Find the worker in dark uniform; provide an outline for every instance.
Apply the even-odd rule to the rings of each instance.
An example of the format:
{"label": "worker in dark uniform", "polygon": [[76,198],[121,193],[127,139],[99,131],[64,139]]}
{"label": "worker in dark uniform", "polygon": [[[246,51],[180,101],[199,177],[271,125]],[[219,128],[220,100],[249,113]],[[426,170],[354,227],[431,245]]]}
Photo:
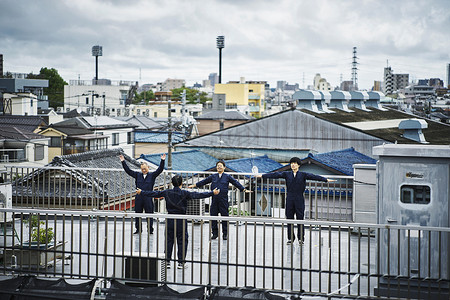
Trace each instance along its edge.
{"label": "worker in dark uniform", "polygon": [[[179,175],[175,175],[172,179],[173,189],[169,189],[161,191],[146,191],[138,189],[137,194],[144,196],[159,198],[164,196],[166,203],[166,207],[169,214],[176,214],[185,215],[187,210],[187,205],[189,200],[194,199],[206,198],[220,193],[219,189],[214,189],[213,191],[201,193],[197,192],[192,192],[180,189],[182,182],[182,177]],[[188,240],[187,219],[169,219],[166,220],[167,237],[166,240],[166,259],[168,262],[168,267],[170,267],[170,261],[172,254],[174,242],[175,226],[176,228],[176,235],[178,251],[177,250],[178,262],[178,268],[185,268],[185,258],[188,247]]]}
{"label": "worker in dark uniform", "polygon": [[[212,197],[212,201],[210,205],[210,216],[216,216],[220,213],[221,216],[229,216],[229,212],[228,210],[229,206],[228,199],[228,187],[230,183],[236,187],[241,191],[248,192],[238,181],[228,174],[224,173],[225,167],[225,162],[221,160],[216,163],[217,173],[211,175],[195,184],[188,186],[191,188],[197,187],[201,187],[207,184],[211,183],[211,190],[216,188],[220,190],[219,194]],[[211,239],[217,239],[218,235],[218,226],[217,221],[213,220],[211,225],[212,235]],[[228,233],[228,222],[224,221],[222,224],[223,239],[227,241]]]}
{"label": "worker in dark uniform", "polygon": [[[136,179],[135,180],[136,188],[143,190],[153,190],[154,185],[156,177],[163,172],[166,155],[165,152],[161,157],[160,165],[157,170],[153,172],[149,172],[149,165],[145,162],[141,162],[141,172],[137,172],[132,170],[128,167],[126,163],[123,154],[119,156],[123,167],[126,173]],[[145,209],[145,213],[153,214],[154,210],[154,205],[152,197],[147,197],[143,195],[136,195],[135,200],[135,213],[142,213]],[[135,230],[134,234],[139,234],[141,231],[141,218],[136,218],[135,223]],[[149,233],[153,235],[153,218],[149,218],[150,224]]]}
{"label": "worker in dark uniform", "polygon": [[[287,190],[286,205],[285,211],[286,211],[286,219],[294,219],[294,214],[297,220],[304,220],[305,202],[303,195],[306,187],[306,180],[313,180],[327,182],[335,181],[321,176],[298,171],[302,161],[297,157],[290,158],[291,171],[277,172],[268,173],[256,176],[264,179],[269,178],[284,178],[285,180]],[[297,237],[301,246],[304,241],[304,229],[302,224],[299,223]],[[293,225],[288,225],[288,239],[287,244],[291,244],[295,239],[295,234],[292,229]]]}

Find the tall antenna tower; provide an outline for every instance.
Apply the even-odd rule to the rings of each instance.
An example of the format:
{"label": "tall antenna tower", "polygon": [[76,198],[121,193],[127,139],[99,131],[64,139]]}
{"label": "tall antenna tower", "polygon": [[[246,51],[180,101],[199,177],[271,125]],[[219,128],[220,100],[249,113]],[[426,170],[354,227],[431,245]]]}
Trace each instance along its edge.
{"label": "tall antenna tower", "polygon": [[352,70],[352,74],[353,90],[358,90],[357,79],[357,69],[358,71],[357,64],[358,64],[357,59],[358,59],[357,54],[357,47],[353,47],[353,55]]}

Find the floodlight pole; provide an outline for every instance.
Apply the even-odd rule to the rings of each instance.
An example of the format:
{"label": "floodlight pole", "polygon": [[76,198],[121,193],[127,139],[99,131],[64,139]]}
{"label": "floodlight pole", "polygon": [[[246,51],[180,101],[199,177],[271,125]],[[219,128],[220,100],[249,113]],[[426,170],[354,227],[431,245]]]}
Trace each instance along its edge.
{"label": "floodlight pole", "polygon": [[221,83],[222,75],[222,50],[224,47],[224,36],[218,36],[216,40],[217,44],[217,48],[219,49],[219,72],[218,81],[219,85]]}
{"label": "floodlight pole", "polygon": [[96,68],[95,85],[97,85],[98,81],[98,56],[102,56],[102,46],[96,45],[92,47],[92,56],[95,56],[96,62]]}

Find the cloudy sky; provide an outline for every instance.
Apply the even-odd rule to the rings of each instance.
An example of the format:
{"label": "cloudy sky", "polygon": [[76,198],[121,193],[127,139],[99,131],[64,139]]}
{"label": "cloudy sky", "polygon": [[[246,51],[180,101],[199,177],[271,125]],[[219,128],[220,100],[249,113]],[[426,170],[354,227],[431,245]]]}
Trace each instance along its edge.
{"label": "cloudy sky", "polygon": [[4,71],[24,73],[38,73],[41,67],[55,68],[66,81],[77,79],[91,80],[95,75],[95,59],[90,52],[93,45],[103,46],[103,56],[99,58],[99,78],[138,81],[142,84],[162,82],[167,78],[185,79],[188,86],[207,78],[210,72],[218,72],[218,51],[215,40],[218,35],[225,35],[225,47],[223,51],[222,82],[239,79],[268,81],[272,88],[279,79],[305,87],[312,83],[315,74],[319,73],[335,87],[343,80],[351,80],[353,47],[357,47],[358,67],[358,81],[360,89],[371,89],[374,80],[382,80],[384,67],[389,63],[395,73],[409,73],[412,80],[435,77],[445,78],[446,64],[450,62],[450,0],[444,0],[387,0],[307,0],[166,0],[162,1],[114,0],[0,0],[0,52],[4,57]]}

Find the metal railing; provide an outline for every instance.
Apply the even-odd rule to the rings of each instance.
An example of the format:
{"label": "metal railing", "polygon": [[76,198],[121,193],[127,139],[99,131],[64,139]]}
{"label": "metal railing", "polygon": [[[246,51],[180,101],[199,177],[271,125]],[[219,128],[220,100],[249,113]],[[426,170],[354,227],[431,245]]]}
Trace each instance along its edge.
{"label": "metal railing", "polygon": [[[183,268],[177,269],[177,253],[179,245],[174,240],[174,250],[169,262],[165,260],[165,245],[167,238],[167,222],[169,214],[153,214],[155,232],[150,236],[148,227],[139,234],[132,234],[135,217],[144,223],[150,215],[109,211],[71,211],[32,209],[0,209],[0,275],[31,274],[42,276],[87,279],[97,278],[109,280],[114,278],[125,282],[198,286],[239,287],[243,286],[295,294],[358,298],[407,298],[448,299],[449,283],[449,247],[450,228],[364,224],[318,221],[299,221],[260,217],[225,217],[170,215],[170,219],[184,219],[182,244],[187,243],[187,247],[182,252],[185,264]],[[228,235],[226,241],[220,234],[217,240],[210,240],[210,220],[229,221]],[[304,225],[305,243],[286,244],[287,239],[286,226]],[[38,242],[33,243],[33,237],[41,236]]]}
{"label": "metal railing", "polygon": [[[11,182],[13,192],[12,199],[14,207],[32,208],[61,209],[131,210],[134,205],[135,189],[134,179],[126,174],[122,169],[75,168],[61,167],[7,167],[6,181]],[[285,208],[286,190],[284,180],[266,179],[256,178],[250,173],[229,173],[252,193],[242,193],[235,187],[230,184],[229,191],[230,214],[238,216],[254,216],[280,218],[285,218]],[[308,181],[305,193],[305,219],[337,221],[352,221],[353,176],[329,176],[337,181],[331,183]],[[183,187],[199,182],[214,172],[200,172],[164,171],[157,179],[154,187],[156,190],[170,188],[170,179],[173,174],[180,174],[184,177]],[[188,208],[188,214],[197,215],[203,215],[209,212],[209,198],[193,201]],[[154,199],[156,212],[165,213],[165,204],[164,199]],[[210,189],[210,185],[205,185],[200,191],[206,191]]]}

